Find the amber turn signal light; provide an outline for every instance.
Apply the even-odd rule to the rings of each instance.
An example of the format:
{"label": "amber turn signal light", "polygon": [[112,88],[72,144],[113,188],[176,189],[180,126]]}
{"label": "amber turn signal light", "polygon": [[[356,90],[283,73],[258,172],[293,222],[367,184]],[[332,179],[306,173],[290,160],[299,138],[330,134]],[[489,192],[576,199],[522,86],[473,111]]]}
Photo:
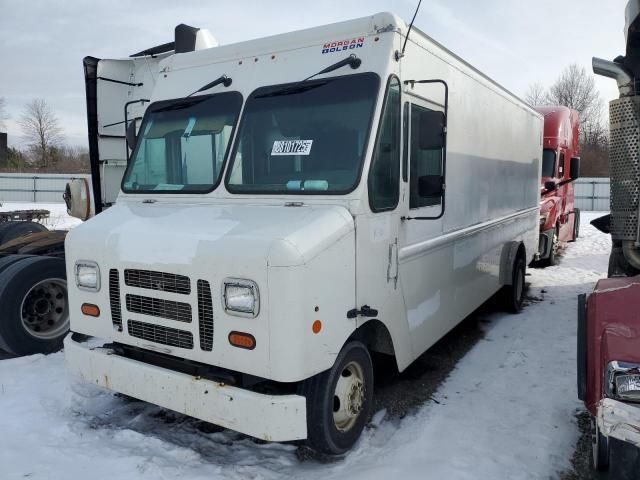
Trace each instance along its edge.
{"label": "amber turn signal light", "polygon": [[95,317],[99,317],[100,315],[100,310],[98,306],[91,304],[86,303],[81,306],[81,310],[84,315]]}
{"label": "amber turn signal light", "polygon": [[251,334],[234,331],[230,333],[228,337],[230,344],[236,347],[251,350],[255,348],[256,344],[256,340]]}

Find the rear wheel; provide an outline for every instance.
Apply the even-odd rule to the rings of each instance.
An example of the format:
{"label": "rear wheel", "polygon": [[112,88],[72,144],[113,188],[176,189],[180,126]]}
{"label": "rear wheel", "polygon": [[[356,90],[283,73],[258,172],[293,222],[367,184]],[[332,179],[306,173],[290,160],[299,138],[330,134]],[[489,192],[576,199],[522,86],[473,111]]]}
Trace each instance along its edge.
{"label": "rear wheel", "polygon": [[33,257],[17,261],[0,273],[0,347],[16,355],[27,355],[37,353],[50,353],[61,349],[64,337],[69,329],[69,312],[67,298],[65,263],[63,259],[51,257]]}
{"label": "rear wheel", "polygon": [[24,259],[34,257],[31,255],[9,255],[0,257],[0,274],[9,267],[14,264]]}
{"label": "rear wheel", "polygon": [[344,346],[332,368],[300,383],[300,392],[307,399],[307,428],[308,432],[307,443],[313,449],[329,454],[341,454],[347,451],[356,443],[362,432],[371,412],[373,395],[373,369],[370,354],[362,342],[354,341]]}
{"label": "rear wheel", "polygon": [[600,431],[596,420],[593,416],[591,420],[592,452],[592,464],[594,469],[598,471],[604,471],[608,470],[609,464],[609,443],[607,438]]}
{"label": "rear wheel", "polygon": [[524,301],[525,279],[525,260],[521,254],[517,256],[517,257],[514,263],[512,273],[511,284],[505,286],[502,293],[504,306],[506,310],[512,313],[519,313],[522,309]]}

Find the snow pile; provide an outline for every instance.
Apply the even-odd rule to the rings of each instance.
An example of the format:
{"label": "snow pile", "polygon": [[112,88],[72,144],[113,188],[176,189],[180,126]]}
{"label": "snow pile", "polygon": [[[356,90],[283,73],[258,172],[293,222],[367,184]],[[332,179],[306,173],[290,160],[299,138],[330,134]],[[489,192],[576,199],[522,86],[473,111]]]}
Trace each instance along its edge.
{"label": "snow pile", "polygon": [[299,460],[293,445],[256,442],[232,431],[218,430],[201,422],[144,403],[115,396],[92,385],[80,384],[66,374],[62,353],[0,361],[0,462],[3,479],[152,479],[279,478],[422,479],[529,479],[548,478],[569,467],[578,431],[574,416],[580,405],[576,395],[575,366],[576,295],[591,290],[595,281],[606,275],[610,239],[587,224],[594,214],[585,214],[582,239],[569,246],[559,266],[529,272],[531,304],[519,315],[493,314],[484,338],[463,358],[435,396],[437,402],[426,404],[417,414],[401,419],[384,419],[384,412],[379,412],[355,449],[343,458],[327,463]]}

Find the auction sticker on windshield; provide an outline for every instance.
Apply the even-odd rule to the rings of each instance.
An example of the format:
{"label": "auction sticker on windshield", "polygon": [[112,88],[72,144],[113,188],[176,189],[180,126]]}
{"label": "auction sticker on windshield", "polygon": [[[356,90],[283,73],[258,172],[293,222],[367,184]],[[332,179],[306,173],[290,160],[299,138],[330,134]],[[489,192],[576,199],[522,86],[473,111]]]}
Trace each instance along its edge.
{"label": "auction sticker on windshield", "polygon": [[292,140],[288,141],[274,141],[271,153],[272,156],[301,155],[309,155],[312,147],[313,140]]}

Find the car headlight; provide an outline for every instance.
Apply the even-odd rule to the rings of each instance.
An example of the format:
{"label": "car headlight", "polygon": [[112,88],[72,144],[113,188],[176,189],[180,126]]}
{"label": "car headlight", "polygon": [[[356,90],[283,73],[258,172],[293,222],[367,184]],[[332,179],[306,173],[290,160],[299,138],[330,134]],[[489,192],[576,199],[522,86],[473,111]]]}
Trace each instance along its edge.
{"label": "car headlight", "polygon": [[95,262],[87,261],[78,261],[75,265],[75,274],[76,284],[78,288],[91,291],[99,291],[100,287],[100,271],[98,266]]}
{"label": "car headlight", "polygon": [[613,361],[608,364],[607,371],[607,379],[605,387],[606,393],[608,397],[624,401],[640,402],[640,365],[630,363]]}
{"label": "car headlight", "polygon": [[226,279],[224,282],[224,290],[223,294],[224,302],[224,308],[229,314],[243,316],[253,318],[258,315],[260,305],[258,288],[256,283],[250,280],[240,279]]}
{"label": "car headlight", "polygon": [[541,214],[539,218],[539,222],[540,226],[543,226],[547,221],[548,215]]}

